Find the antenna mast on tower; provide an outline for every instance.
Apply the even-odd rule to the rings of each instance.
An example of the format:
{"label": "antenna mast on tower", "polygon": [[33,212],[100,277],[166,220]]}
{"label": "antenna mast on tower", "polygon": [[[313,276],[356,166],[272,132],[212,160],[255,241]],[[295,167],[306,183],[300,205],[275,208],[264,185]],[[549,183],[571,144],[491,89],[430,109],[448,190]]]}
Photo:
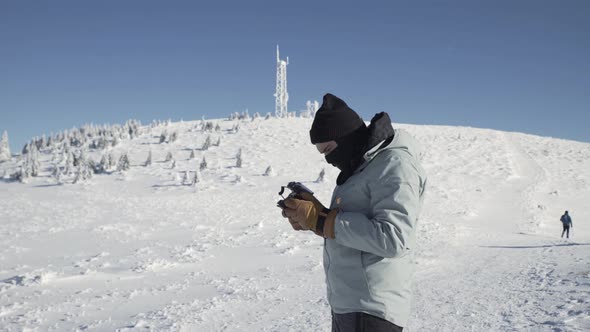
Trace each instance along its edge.
{"label": "antenna mast on tower", "polygon": [[277,68],[276,83],[275,102],[276,100],[275,115],[277,117],[287,117],[288,113],[288,109],[287,106],[288,102],[287,83],[287,67],[288,63],[288,56],[286,60],[280,60],[279,51],[279,47],[277,44]]}

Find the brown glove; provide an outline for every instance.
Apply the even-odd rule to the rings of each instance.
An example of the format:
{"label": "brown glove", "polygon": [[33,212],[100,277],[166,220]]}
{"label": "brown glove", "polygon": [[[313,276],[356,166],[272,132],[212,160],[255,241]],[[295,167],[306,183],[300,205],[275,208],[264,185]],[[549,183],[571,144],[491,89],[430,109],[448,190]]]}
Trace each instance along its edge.
{"label": "brown glove", "polygon": [[303,200],[291,198],[285,200],[284,202],[286,207],[283,211],[283,215],[288,218],[294,230],[311,230],[318,235],[325,237],[334,238],[334,223],[338,210],[336,209],[330,210],[324,207],[313,195],[310,195],[314,201]]}

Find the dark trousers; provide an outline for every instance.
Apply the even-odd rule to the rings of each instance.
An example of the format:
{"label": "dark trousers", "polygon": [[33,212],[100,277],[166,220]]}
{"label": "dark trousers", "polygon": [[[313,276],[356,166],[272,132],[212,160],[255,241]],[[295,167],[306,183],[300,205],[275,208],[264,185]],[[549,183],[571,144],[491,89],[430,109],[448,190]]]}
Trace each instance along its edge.
{"label": "dark trousers", "polygon": [[567,238],[569,238],[569,232],[570,226],[568,225],[563,225],[563,231],[561,237],[563,238],[564,233],[568,232],[567,233]]}
{"label": "dark trousers", "polygon": [[337,314],[332,312],[332,332],[402,332],[403,328],[383,319],[361,312],[357,312],[342,314]]}

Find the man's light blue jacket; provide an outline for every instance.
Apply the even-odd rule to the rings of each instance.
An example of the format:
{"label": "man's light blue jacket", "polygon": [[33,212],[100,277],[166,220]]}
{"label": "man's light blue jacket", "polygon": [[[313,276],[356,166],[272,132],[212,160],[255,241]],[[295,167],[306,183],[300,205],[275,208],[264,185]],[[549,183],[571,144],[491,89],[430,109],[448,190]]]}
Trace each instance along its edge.
{"label": "man's light blue jacket", "polygon": [[426,182],[426,175],[420,164],[421,153],[418,142],[406,132],[402,130],[396,130],[393,140],[384,147],[379,144],[364,154],[364,162],[345,183],[335,188],[330,207],[340,209],[335,221],[335,239],[326,239],[324,249],[324,267],[326,275],[328,300],[334,313],[364,312],[387,320],[399,326],[406,326],[409,317],[412,297],[413,262],[415,246],[415,236],[417,220],[421,209]]}

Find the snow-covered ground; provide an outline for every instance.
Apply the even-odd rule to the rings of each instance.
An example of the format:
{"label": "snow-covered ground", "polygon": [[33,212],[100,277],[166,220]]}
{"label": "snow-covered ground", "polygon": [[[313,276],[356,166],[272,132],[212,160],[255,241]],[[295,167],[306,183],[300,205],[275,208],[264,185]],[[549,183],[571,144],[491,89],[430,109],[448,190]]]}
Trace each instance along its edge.
{"label": "snow-covered ground", "polygon": [[[42,154],[42,175],[25,183],[0,181],[0,331],[330,331],[330,310],[326,301],[322,261],[322,239],[310,233],[292,231],[276,206],[280,185],[299,180],[315,191],[320,200],[328,203],[337,173],[309,143],[308,132],[312,119],[299,118],[241,121],[238,133],[230,131],[239,120],[212,120],[221,126],[221,131],[209,133],[193,130],[197,122],[180,122],[153,128],[138,138],[121,142],[112,152],[129,152],[132,166],[128,172],[97,175],[85,183],[57,185],[50,175],[51,155]],[[429,177],[425,205],[419,224],[413,314],[407,331],[589,331],[590,323],[590,144],[493,130],[458,127],[395,125],[411,132],[425,148],[424,165]],[[197,186],[183,185],[177,178],[180,171],[196,171],[204,155],[208,163]],[[571,240],[561,240],[560,215],[569,209],[574,225]],[[179,131],[177,142],[158,144],[161,130]],[[220,147],[199,150],[208,135],[222,138]],[[15,161],[0,164],[0,173],[14,170]],[[169,150],[176,160],[176,168],[163,161]],[[236,153],[242,147],[243,167],[236,167]],[[142,167],[150,149],[153,153],[153,165]],[[326,182],[315,183],[322,168],[326,170]],[[268,166],[273,167],[275,176],[262,176]],[[189,159],[190,149],[197,149],[195,159]],[[95,152],[89,154],[97,161],[101,156]]]}

